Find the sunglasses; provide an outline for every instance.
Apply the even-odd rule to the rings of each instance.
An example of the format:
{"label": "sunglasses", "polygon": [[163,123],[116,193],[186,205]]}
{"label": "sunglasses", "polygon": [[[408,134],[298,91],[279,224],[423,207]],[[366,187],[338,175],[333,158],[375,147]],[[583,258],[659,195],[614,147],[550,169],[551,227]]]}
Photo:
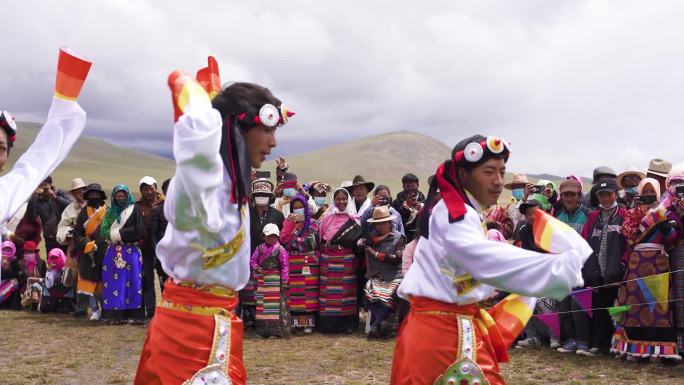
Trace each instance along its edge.
{"label": "sunglasses", "polygon": [[564,197],[574,197],[580,194],[577,193],[575,192],[563,192],[561,195]]}

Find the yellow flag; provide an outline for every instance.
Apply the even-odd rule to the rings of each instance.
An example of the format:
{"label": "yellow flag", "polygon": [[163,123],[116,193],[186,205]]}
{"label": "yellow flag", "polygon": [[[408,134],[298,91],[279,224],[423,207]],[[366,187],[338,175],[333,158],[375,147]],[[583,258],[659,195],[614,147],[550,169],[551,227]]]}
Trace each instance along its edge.
{"label": "yellow flag", "polygon": [[643,282],[658,304],[667,310],[668,305],[667,301],[669,296],[669,273],[661,273],[663,274],[654,275],[643,278]]}

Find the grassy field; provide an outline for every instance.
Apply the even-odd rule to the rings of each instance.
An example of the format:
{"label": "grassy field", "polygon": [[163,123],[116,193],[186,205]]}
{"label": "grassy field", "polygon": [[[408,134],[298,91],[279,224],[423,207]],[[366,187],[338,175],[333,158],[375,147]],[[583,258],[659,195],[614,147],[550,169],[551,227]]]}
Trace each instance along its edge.
{"label": "grassy field", "polygon": [[[0,328],[3,334],[0,361],[0,385],[36,384],[65,384],[74,385],[97,384],[130,384],[133,380],[146,329],[142,326],[107,326],[85,320],[76,320],[66,315],[44,315],[26,312],[5,312],[0,312]],[[264,339],[248,331],[244,343],[245,357],[249,384],[388,384],[394,340],[368,341],[360,334],[345,336],[302,335],[283,340]],[[529,350],[513,349],[511,363],[502,366],[502,370],[508,383],[513,385],[536,384],[578,385],[583,384],[684,384],[684,366],[666,367],[656,363],[645,364],[627,363],[608,357],[582,357],[557,353],[547,349]]]}

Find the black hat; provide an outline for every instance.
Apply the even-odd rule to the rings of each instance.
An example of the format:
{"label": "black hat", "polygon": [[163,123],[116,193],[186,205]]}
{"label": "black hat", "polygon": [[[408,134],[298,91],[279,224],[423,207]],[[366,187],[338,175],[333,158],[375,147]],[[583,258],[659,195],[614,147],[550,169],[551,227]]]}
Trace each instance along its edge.
{"label": "black hat", "polygon": [[602,179],[599,184],[596,185],[596,194],[597,194],[604,191],[610,192],[617,193],[618,189],[618,187],[616,181],[612,179]]}
{"label": "black hat", "polygon": [[527,209],[531,207],[541,207],[541,205],[538,201],[534,199],[530,199],[520,204],[519,208],[519,212],[524,215]]}
{"label": "black hat", "polygon": [[100,193],[103,200],[106,200],[107,198],[106,194],[99,183],[92,183],[87,186],[85,191],[84,193],[84,197],[87,197],[90,192],[96,192]]}
{"label": "black hat", "polygon": [[596,168],[595,168],[593,172],[593,180],[596,181],[601,177],[606,176],[613,177],[611,178],[616,178],[617,174],[611,167],[605,166],[600,166]]}
{"label": "black hat", "polygon": [[376,185],[372,182],[366,182],[364,177],[360,175],[356,175],[353,180],[352,185],[344,187],[346,189],[350,192],[352,191],[355,186],[359,186],[362,185],[366,186],[366,187],[369,192],[372,191],[375,186]]}

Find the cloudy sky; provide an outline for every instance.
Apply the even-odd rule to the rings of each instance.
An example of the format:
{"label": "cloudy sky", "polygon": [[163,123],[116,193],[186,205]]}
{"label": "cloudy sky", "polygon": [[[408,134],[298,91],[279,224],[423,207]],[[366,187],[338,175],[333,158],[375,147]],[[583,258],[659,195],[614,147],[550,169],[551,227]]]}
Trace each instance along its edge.
{"label": "cloudy sky", "polygon": [[684,139],[684,3],[678,1],[550,1],[546,0],[488,1],[194,1],[19,1],[2,5],[0,108],[12,111],[19,120],[42,121],[50,104],[58,46],[69,46],[95,62],[80,101],[88,113],[87,135],[169,156],[171,149],[172,108],[165,77],[176,68],[192,73],[205,64],[207,54],[217,57],[223,81],[242,80],[264,84],[298,114],[279,134],[278,154],[288,155],[373,134],[406,130],[428,134],[450,145],[475,132],[501,135],[511,140],[515,151],[508,168],[514,171],[591,175],[592,167],[605,163],[619,170],[631,165],[644,168],[652,157],[663,157],[679,164],[684,158],[681,149]]}

